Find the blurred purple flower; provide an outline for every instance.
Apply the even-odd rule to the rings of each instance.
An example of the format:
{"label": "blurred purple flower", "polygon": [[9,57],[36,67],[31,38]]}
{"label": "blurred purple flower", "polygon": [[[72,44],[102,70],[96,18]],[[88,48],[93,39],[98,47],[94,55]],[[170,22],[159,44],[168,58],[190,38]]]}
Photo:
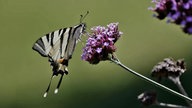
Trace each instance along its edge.
{"label": "blurred purple flower", "polygon": [[155,77],[157,77],[160,81],[162,77],[175,78],[180,77],[186,70],[185,64],[183,59],[175,61],[171,58],[165,58],[164,61],[160,62],[156,65],[153,67],[152,72],[152,76]]}
{"label": "blurred purple flower", "polygon": [[143,104],[141,105],[147,106],[155,104],[157,101],[157,96],[156,92],[152,91],[147,91],[143,93],[138,96],[138,100]]}
{"label": "blurred purple flower", "polygon": [[185,33],[192,34],[192,0],[153,0],[152,2],[156,4],[155,8],[150,8],[150,10],[155,11],[157,13],[156,17],[161,20],[167,17],[168,21],[169,22],[176,23],[174,24],[181,25],[182,28]]}
{"label": "blurred purple flower", "polygon": [[87,61],[91,64],[96,64],[100,62],[102,60],[109,60],[108,55],[111,54],[116,51],[116,47],[114,46],[115,42],[119,39],[122,33],[118,29],[118,23],[110,23],[110,24],[106,26],[108,27],[98,26],[91,28],[92,34],[91,32],[91,36],[88,39],[86,45],[83,49],[83,54],[81,55],[82,59],[83,60]]}

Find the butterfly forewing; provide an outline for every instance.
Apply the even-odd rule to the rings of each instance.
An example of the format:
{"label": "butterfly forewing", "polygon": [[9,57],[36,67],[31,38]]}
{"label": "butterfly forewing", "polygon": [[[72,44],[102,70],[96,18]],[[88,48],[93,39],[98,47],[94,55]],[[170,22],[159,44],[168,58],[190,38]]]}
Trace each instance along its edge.
{"label": "butterfly forewing", "polygon": [[78,41],[79,38],[80,40],[81,33],[82,35],[84,25],[80,25],[76,26],[70,30],[69,34],[68,35],[68,39],[66,39],[67,43],[66,41],[67,44],[63,44],[64,46],[62,47],[65,47],[65,50],[63,50],[62,55],[63,55],[65,59],[70,59],[71,58],[75,48]]}

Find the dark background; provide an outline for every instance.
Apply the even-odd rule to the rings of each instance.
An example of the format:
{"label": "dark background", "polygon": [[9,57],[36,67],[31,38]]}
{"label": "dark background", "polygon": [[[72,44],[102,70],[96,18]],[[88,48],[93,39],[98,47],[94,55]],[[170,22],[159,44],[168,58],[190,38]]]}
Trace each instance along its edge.
{"label": "dark background", "polygon": [[[64,77],[61,87],[58,94],[53,93],[58,81],[58,77],[54,79],[49,93],[47,98],[43,98],[43,94],[47,87],[52,72],[47,59],[42,57],[36,52],[32,50],[32,46],[37,39],[45,34],[61,28],[72,26],[79,24],[80,14],[85,14],[87,10],[91,12],[84,21],[87,23],[87,30],[89,31],[91,27],[99,25],[103,25],[103,26],[112,22],[119,22],[119,29],[124,33],[121,38],[116,44],[117,48],[116,56],[127,66],[136,71],[146,76],[150,77],[151,70],[155,64],[167,57],[172,57],[175,59],[184,58],[187,64],[187,71],[181,78],[184,87],[191,97],[192,95],[191,71],[192,59],[191,42],[192,38],[191,36],[183,33],[179,26],[172,24],[167,24],[166,21],[160,21],[153,17],[152,16],[153,12],[149,11],[147,7],[154,6],[150,0],[0,0],[0,74],[0,107],[3,108],[126,108],[130,107],[135,108],[140,108],[141,104],[137,100],[137,96],[145,90],[158,90],[159,101],[185,105],[185,101],[167,92],[156,87],[133,75],[114,64],[109,62],[102,62],[97,65],[91,65],[86,62],[81,60],[80,56],[82,52],[82,48],[87,37],[83,37],[83,44],[79,42],[72,59],[69,64],[69,75]],[[177,91],[179,91],[172,82],[164,80],[162,83]]]}

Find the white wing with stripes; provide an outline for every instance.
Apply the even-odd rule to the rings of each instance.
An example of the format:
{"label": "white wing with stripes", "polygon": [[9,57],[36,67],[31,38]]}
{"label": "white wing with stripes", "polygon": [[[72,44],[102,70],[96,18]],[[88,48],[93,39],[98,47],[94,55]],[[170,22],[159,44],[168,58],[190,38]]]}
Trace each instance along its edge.
{"label": "white wing with stripes", "polygon": [[62,29],[54,31],[54,32],[49,33],[42,37],[38,39],[35,43],[33,47],[33,49],[43,56],[45,57],[49,57],[55,61],[61,58],[68,59],[66,60],[70,59],[74,51],[77,41],[80,37],[85,28],[84,29],[85,25],[83,22],[82,24],[72,27]]}

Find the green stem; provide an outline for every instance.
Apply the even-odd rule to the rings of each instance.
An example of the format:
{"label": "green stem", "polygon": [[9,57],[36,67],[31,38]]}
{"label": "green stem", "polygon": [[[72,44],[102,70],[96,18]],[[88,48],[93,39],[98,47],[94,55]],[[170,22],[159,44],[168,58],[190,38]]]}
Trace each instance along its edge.
{"label": "green stem", "polygon": [[[176,85],[180,91],[183,95],[188,96],[187,92],[185,90],[182,85],[179,77],[175,78],[170,78]],[[186,100],[186,101],[190,107],[192,107],[192,103],[190,101]]]}
{"label": "green stem", "polygon": [[115,58],[111,58],[110,60],[121,67],[133,74],[137,76],[150,83],[155,85],[156,86],[161,88],[162,89],[167,91],[180,97],[181,98],[182,98],[191,102],[192,102],[192,99],[188,97],[173,90],[161,84],[146,77],[142,75],[127,67],[123,64],[117,59]]}
{"label": "green stem", "polygon": [[173,104],[161,103],[156,103],[156,105],[164,107],[177,108],[190,108],[190,107],[178,105]]}

